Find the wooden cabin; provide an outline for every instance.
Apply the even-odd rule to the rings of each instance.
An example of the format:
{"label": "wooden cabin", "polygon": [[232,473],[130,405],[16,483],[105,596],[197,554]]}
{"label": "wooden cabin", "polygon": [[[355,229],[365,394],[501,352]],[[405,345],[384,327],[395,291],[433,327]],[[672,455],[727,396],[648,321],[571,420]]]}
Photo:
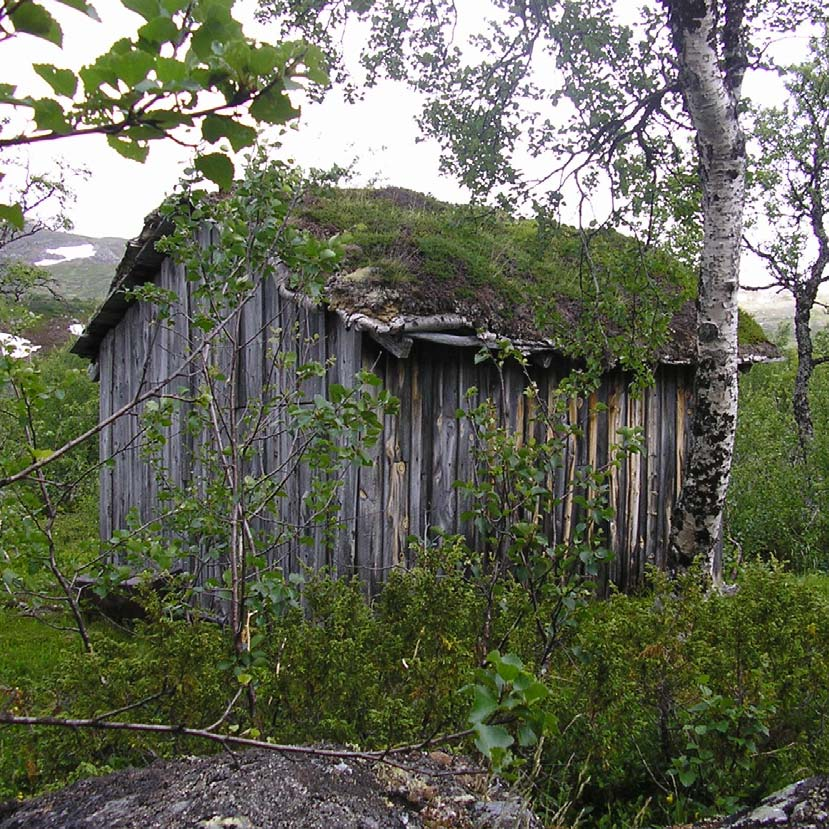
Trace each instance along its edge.
{"label": "wooden cabin", "polygon": [[[228,342],[210,341],[213,358],[234,386],[216,395],[229,421],[249,424],[263,397],[297,385],[295,375],[276,354],[295,351],[297,364],[312,358],[329,365],[326,375],[308,378],[300,384],[302,396],[326,398],[334,383],[350,388],[359,369],[371,369],[400,401],[399,414],[383,417],[382,431],[365,464],[350,463],[341,468],[335,520],[326,527],[314,526],[307,500],[313,472],[300,462],[284,478],[276,508],[256,518],[265,557],[288,571],[326,566],[341,574],[359,574],[374,591],[391,568],[412,564],[410,537],[428,539],[431,527],[466,535],[474,545],[482,543],[464,512],[468,506],[455,481],[472,479],[474,465],[469,421],[456,417],[457,409],[490,398],[505,424],[523,440],[548,438],[550,424],[538,416],[540,403],[553,401],[560,382],[575,365],[552,339],[525,327],[516,333],[505,323],[482,318],[473,292],[462,300],[447,300],[445,290],[432,301],[423,292],[409,305],[390,289],[363,282],[367,272],[361,267],[332,280],[319,305],[290,290],[286,273],[275,273],[259,281],[227,321]],[[195,324],[199,288],[172,260],[155,250],[155,242],[171,230],[168,222],[156,215],[149,218],[141,235],[129,244],[108,297],[72,350],[94,361],[100,384],[100,416],[108,424],[100,433],[100,497],[100,533],[104,540],[126,527],[131,510],[137,522],[156,521],[162,533],[168,531],[171,489],[200,493],[208,484],[198,450],[210,438],[188,428],[188,414],[202,377],[193,357],[206,348],[205,332]],[[565,439],[561,466],[556,475],[557,506],[542,520],[548,536],[566,542],[578,522],[580,509],[570,484],[580,467],[604,467],[625,428],[641,428],[643,447],[610,473],[607,496],[615,515],[606,528],[606,542],[615,554],[604,575],[625,590],[639,583],[647,563],[664,566],[673,504],[680,487],[688,442],[693,373],[693,307],[687,304],[674,316],[667,340],[655,358],[655,384],[636,395],[630,391],[630,375],[610,364],[599,387],[586,399],[569,400],[564,416],[580,430]],[[285,408],[258,420],[263,433],[255,439],[251,468],[258,476],[281,475],[295,440]],[[166,442],[158,449],[163,475],[149,462],[146,427],[141,414],[148,402],[168,395],[178,399],[165,427]],[[500,372],[492,360],[475,360],[482,348],[505,336],[528,357],[526,368],[508,359]],[[124,292],[150,281],[179,297],[166,315],[150,302],[129,301]],[[220,563],[204,563],[185,539],[184,552],[200,580],[218,576]],[[740,346],[743,366],[774,356],[769,343]],[[530,377],[538,386],[538,400],[524,395]],[[113,420],[113,415],[142,396],[147,399]],[[211,244],[210,230],[204,230],[202,243]]]}

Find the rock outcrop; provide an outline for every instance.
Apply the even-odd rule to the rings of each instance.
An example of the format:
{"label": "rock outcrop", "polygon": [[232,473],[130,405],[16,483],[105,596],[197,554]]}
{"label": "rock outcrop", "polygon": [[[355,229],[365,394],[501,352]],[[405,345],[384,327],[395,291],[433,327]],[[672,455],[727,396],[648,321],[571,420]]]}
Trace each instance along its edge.
{"label": "rock outcrop", "polygon": [[829,829],[829,779],[825,776],[816,776],[793,784],[767,797],[756,807],[745,810],[727,818],[703,822],[695,825],[694,829]]}
{"label": "rock outcrop", "polygon": [[0,829],[414,829],[436,827],[463,829],[541,829],[541,825],[521,800],[490,787],[485,774],[463,772],[469,768],[465,761],[440,752],[410,755],[396,760],[406,769],[358,760],[258,751],[155,763],[148,767],[81,781],[65,789],[21,803],[0,806]]}

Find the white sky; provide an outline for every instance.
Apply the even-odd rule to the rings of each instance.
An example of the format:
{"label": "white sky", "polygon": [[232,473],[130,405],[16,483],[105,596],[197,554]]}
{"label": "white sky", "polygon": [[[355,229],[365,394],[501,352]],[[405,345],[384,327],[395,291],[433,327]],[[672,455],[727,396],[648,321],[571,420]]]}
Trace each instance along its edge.
{"label": "white sky", "polygon": [[[464,193],[454,182],[438,175],[438,151],[435,143],[415,142],[418,134],[414,121],[419,106],[415,95],[395,84],[387,83],[368,93],[362,103],[348,106],[336,92],[331,93],[324,104],[305,106],[299,131],[289,130],[284,139],[284,154],[306,167],[328,167],[336,163],[346,165],[358,157],[360,178],[417,189],[450,201],[464,201]],[[141,229],[144,216],[159,205],[191,158],[191,151],[167,141],[151,142],[150,158],[143,164],[123,159],[107,146],[104,137],[92,136],[67,139],[30,146],[26,150],[33,172],[48,170],[59,157],[75,168],[88,168],[91,174],[87,180],[79,178],[71,183],[78,199],[70,211],[77,233],[92,236],[136,236]],[[92,0],[103,21],[99,24],[62,7],[48,6],[60,20],[64,33],[64,49],[35,38],[20,36],[2,45],[4,64],[3,81],[19,84],[21,90],[43,97],[51,94],[50,88],[30,69],[31,63],[46,62],[77,69],[119,37],[132,34],[143,21],[114,0]],[[268,32],[254,23],[246,23],[246,28],[263,41]]]}
{"label": "white sky", "polygon": [[[323,104],[305,106],[299,130],[288,132],[284,139],[284,154],[304,166],[327,167],[335,163],[346,165],[358,158],[359,183],[374,180],[427,192],[447,201],[465,201],[465,193],[454,181],[441,177],[438,171],[438,150],[435,142],[419,142],[414,119],[419,109],[418,97],[400,85],[385,83],[367,93],[363,103],[347,105],[336,92],[330,93]],[[33,172],[49,170],[57,158],[65,158],[72,166],[90,168],[90,177],[72,182],[78,199],[70,212],[77,233],[92,236],[136,236],[142,227],[143,217],[160,203],[190,159],[191,152],[168,141],[152,142],[148,161],[143,165],[119,157],[101,137],[91,136],[33,145],[28,151]],[[143,21],[114,0],[92,0],[103,21],[98,24],[65,7],[49,3],[49,8],[63,25],[65,46],[62,50],[37,38],[21,36],[3,44],[4,70],[2,80],[19,84],[24,91],[44,97],[52,92],[31,70],[31,62],[47,62],[76,69],[104,51],[116,38],[133,33]],[[764,102],[780,95],[777,79],[747,78],[747,93],[759,95]],[[251,21],[255,0],[245,0],[240,16],[251,35],[267,40],[268,32]],[[787,60],[796,61],[805,56],[805,40],[791,39],[781,45]],[[476,0],[462,0],[467,15],[480,8]],[[761,268],[748,266],[747,270],[762,280]]]}

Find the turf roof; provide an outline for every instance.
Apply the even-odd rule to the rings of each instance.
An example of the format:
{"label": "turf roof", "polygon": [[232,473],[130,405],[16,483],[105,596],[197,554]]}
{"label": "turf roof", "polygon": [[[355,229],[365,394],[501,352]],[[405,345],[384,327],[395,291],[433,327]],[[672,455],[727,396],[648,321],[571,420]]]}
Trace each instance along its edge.
{"label": "turf roof", "polygon": [[[687,362],[694,360],[695,315],[693,310],[694,276],[661,250],[643,252],[636,240],[606,229],[592,234],[586,248],[584,235],[574,228],[561,225],[540,226],[535,220],[514,220],[503,213],[447,204],[409,190],[389,187],[378,189],[333,190],[307,198],[299,210],[297,224],[325,237],[341,233],[346,250],[340,273],[328,284],[327,298],[330,306],[386,322],[404,318],[456,313],[469,321],[469,327],[524,341],[546,341],[568,354],[578,354],[600,319],[609,347],[608,359],[632,337],[652,344],[652,355],[661,360]],[[741,311],[739,331],[747,360],[775,356],[759,325]]]}
{"label": "turf roof", "polygon": [[[295,223],[322,237],[341,235],[345,253],[340,272],[327,284],[326,303],[346,316],[361,315],[393,330],[406,330],[405,321],[445,314],[464,321],[460,328],[482,330],[518,341],[539,343],[576,357],[601,320],[610,363],[629,339],[653,342],[652,357],[664,362],[693,362],[695,358],[695,315],[692,302],[693,278],[660,250],[643,256],[635,240],[610,230],[593,234],[586,257],[582,236],[573,228],[557,225],[540,228],[536,221],[511,219],[502,213],[446,204],[412,191],[389,187],[376,190],[333,190],[310,196],[298,208]],[[113,291],[72,350],[95,359],[102,336],[119,322],[128,307],[122,289],[153,279],[163,256],[155,252],[153,243],[170,229],[157,215],[150,215],[140,237],[130,244],[113,282]],[[740,313],[741,361],[756,361],[776,357],[776,351],[750,316]]]}

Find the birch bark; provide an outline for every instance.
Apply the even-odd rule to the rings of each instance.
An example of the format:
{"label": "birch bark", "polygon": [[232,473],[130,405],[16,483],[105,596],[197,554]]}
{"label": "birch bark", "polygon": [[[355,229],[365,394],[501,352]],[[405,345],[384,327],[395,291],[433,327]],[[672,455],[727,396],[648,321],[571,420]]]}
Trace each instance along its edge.
{"label": "birch bark", "polygon": [[674,511],[669,565],[673,573],[685,568],[699,555],[715,583],[721,582],[721,563],[717,554],[722,528],[723,507],[731,469],[737,408],[737,294],[745,187],[746,150],[737,110],[745,65],[744,2],[738,0],[722,3],[710,0],[664,0],[678,63],[679,79],[685,105],[695,130],[703,195],[703,248],[699,275],[697,363],[691,445],[682,490]]}

